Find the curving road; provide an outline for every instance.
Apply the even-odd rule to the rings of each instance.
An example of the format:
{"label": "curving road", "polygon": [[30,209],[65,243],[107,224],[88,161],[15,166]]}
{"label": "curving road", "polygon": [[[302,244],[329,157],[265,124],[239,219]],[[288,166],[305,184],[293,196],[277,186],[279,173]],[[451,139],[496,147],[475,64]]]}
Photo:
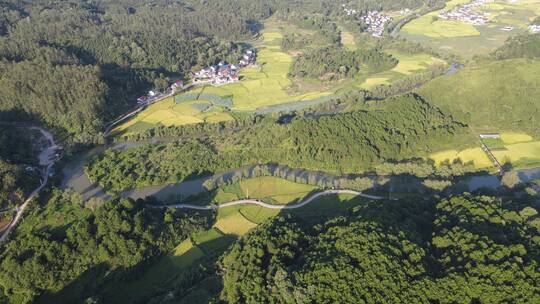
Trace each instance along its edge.
{"label": "curving road", "polygon": [[41,173],[42,173],[40,186],[33,191],[32,191],[23,204],[15,208],[16,214],[12,221],[6,228],[3,233],[0,237],[0,244],[4,243],[7,239],[12,230],[13,230],[21,219],[23,214],[25,210],[29,204],[33,199],[47,184],[50,171],[54,164],[59,158],[55,156],[56,150],[60,148],[58,145],[56,145],[52,134],[40,128],[36,127],[32,127],[29,129],[39,130],[47,141],[49,145],[41,151],[39,155],[39,160],[40,164],[43,168]]}
{"label": "curving road", "polygon": [[247,199],[237,200],[218,205],[210,205],[202,206],[190,204],[180,204],[160,206],[158,207],[163,208],[190,209],[199,210],[213,210],[221,208],[239,205],[257,205],[265,208],[274,209],[294,209],[302,207],[310,203],[316,199],[322,196],[337,194],[350,194],[376,200],[380,200],[384,198],[382,197],[364,194],[360,192],[351,190],[326,190],[315,194],[308,198],[303,201],[296,204],[284,205],[276,205],[265,203],[261,201],[252,199]]}

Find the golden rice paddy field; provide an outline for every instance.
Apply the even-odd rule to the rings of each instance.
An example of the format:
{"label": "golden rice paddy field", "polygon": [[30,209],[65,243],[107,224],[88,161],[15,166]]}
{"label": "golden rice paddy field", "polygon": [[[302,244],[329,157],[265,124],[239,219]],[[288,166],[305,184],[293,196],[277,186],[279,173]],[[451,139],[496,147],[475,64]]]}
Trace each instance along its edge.
{"label": "golden rice paddy field", "polygon": [[151,105],[131,119],[115,128],[112,132],[133,132],[140,131],[154,127],[161,126],[174,126],[206,122],[212,123],[231,120],[233,119],[231,115],[225,111],[223,107],[219,106],[214,106],[211,101],[201,100],[195,100],[176,103],[174,97],[170,97]]}
{"label": "golden rice paddy field", "polygon": [[[522,133],[509,132],[505,133],[501,133],[501,139],[504,144],[504,149],[491,151],[501,164],[510,163],[515,168],[525,168],[540,165],[540,141],[535,141],[532,136]],[[477,148],[471,148],[459,151],[455,150],[447,150],[431,154],[429,158],[434,160],[438,164],[447,161],[451,162],[460,158],[464,162],[468,162],[472,161],[477,169],[488,169],[494,167],[485,152],[479,147]]]}
{"label": "golden rice paddy field", "polygon": [[[257,68],[246,68],[241,71],[239,82],[216,87],[212,86],[207,86],[196,88],[183,94],[192,94],[197,93],[217,95],[233,99],[232,111],[250,111],[280,104],[311,100],[341,93],[350,89],[361,88],[368,89],[380,84],[387,84],[397,79],[425,69],[430,65],[445,62],[426,54],[409,55],[392,52],[395,57],[399,59],[398,65],[391,70],[358,79],[345,80],[333,85],[323,83],[304,81],[301,86],[298,82],[296,87],[302,87],[302,90],[290,90],[294,82],[287,75],[294,58],[292,55],[281,50],[281,41],[284,31],[290,31],[289,24],[271,18],[266,23],[260,38],[252,43],[257,50]],[[212,106],[211,101],[199,100],[184,101],[180,103],[176,103],[173,98],[168,98],[150,106],[130,120],[116,128],[113,132],[122,133],[136,132],[159,126],[181,125],[205,122],[218,122],[234,119],[227,110],[219,106]],[[354,36],[350,32],[342,31],[342,40],[345,46],[351,49],[355,48]],[[207,109],[201,110],[206,105],[210,105]]]}
{"label": "golden rice paddy field", "polygon": [[[488,13],[490,21],[487,25],[473,25],[459,21],[439,19],[438,16],[442,10],[429,13],[408,23],[402,28],[400,35],[405,38],[429,45],[439,50],[458,54],[468,58],[478,54],[486,54],[504,43],[508,37],[514,36],[523,33],[531,21],[540,14],[540,0],[520,0],[514,1],[500,0],[494,2],[475,9],[479,11]],[[444,10],[448,10],[458,5],[471,2],[469,0],[453,0],[448,2]],[[507,25],[515,28],[510,31],[500,30]]]}

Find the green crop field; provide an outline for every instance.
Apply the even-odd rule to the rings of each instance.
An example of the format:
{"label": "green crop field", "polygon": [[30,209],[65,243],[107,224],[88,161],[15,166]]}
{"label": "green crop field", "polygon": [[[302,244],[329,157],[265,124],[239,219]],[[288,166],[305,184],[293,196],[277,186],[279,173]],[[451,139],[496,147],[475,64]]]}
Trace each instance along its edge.
{"label": "green crop field", "polygon": [[[476,10],[488,13],[490,20],[489,24],[476,26],[459,21],[449,20],[443,20],[437,17],[441,11],[431,12],[406,24],[401,30],[400,35],[405,38],[431,46],[441,51],[460,54],[465,57],[471,57],[477,54],[486,54],[504,43],[508,37],[514,36],[523,33],[532,19],[540,13],[540,0],[521,0],[514,2],[503,0],[496,0],[495,2],[476,8]],[[445,10],[470,1],[466,0],[454,0],[447,2]],[[500,30],[505,26],[511,26],[515,28],[510,31]]]}
{"label": "green crop field", "polygon": [[418,54],[410,55],[397,52],[390,52],[393,56],[399,60],[398,64],[391,70],[371,75],[362,83],[358,86],[362,88],[368,89],[376,85],[384,84],[388,84],[398,79],[416,72],[425,71],[430,65],[439,64],[447,64],[444,60],[432,56],[427,54]]}
{"label": "green crop field", "polygon": [[204,257],[205,253],[199,248],[193,245],[191,241],[188,239],[181,243],[169,254],[163,257],[143,273],[137,281],[117,282],[107,287],[105,292],[108,296],[109,301],[116,303],[129,302],[133,299],[144,297],[151,294],[179,274],[183,270],[191,266],[197,261]]}
{"label": "green crop field", "polygon": [[296,183],[284,179],[273,177],[257,177],[259,178],[248,179],[240,182],[240,186],[244,194],[250,197],[264,200],[265,198],[280,204],[286,204],[300,201],[310,193],[316,190],[318,188],[314,186]]}
{"label": "green crop field", "polygon": [[501,137],[502,141],[506,144],[511,144],[524,142],[528,142],[533,140],[532,136],[523,133],[506,132],[502,133],[501,132]]}
{"label": "green crop field", "polygon": [[316,190],[317,187],[309,185],[296,183],[283,179],[275,177],[259,177],[255,178],[250,178],[231,185],[220,187],[216,192],[216,194],[212,201],[213,202],[218,204],[240,199],[249,198],[257,199],[276,204],[287,204],[300,201],[310,193]]}

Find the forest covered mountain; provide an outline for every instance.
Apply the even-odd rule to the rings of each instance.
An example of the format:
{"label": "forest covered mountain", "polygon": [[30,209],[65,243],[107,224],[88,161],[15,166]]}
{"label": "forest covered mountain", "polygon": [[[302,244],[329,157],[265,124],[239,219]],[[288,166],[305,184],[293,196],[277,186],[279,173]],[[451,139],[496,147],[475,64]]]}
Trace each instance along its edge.
{"label": "forest covered mountain", "polygon": [[360,0],[0,0],[0,303],[426,303],[435,304],[540,303],[540,86],[540,1]]}

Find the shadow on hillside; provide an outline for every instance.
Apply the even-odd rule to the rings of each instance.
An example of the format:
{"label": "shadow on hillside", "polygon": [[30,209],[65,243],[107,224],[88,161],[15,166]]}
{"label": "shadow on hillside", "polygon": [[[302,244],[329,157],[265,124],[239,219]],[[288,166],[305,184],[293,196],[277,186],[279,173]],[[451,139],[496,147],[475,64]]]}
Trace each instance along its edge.
{"label": "shadow on hillside", "polygon": [[[110,270],[107,265],[100,264],[86,271],[58,293],[46,293],[37,301],[42,303],[79,302],[98,294],[101,298],[95,298],[107,303],[206,303],[221,291],[223,284],[220,277],[215,275],[221,271],[218,265],[219,258],[238,239],[225,231],[223,236],[202,243],[186,252],[186,256],[195,257],[185,264],[184,255],[177,257],[163,255],[129,269]],[[467,174],[448,187],[438,190],[426,186],[421,179],[407,174],[389,176],[377,181],[375,187],[364,192],[385,196],[380,200],[367,199],[359,196],[351,198],[333,194],[324,196],[298,209],[285,209],[266,215],[264,209],[250,208],[232,207],[223,209],[214,214],[214,221],[230,212],[237,212],[248,221],[259,224],[274,216],[297,217],[310,229],[333,218],[337,221],[356,221],[376,224],[384,235],[393,236],[403,236],[416,246],[427,251],[432,238],[434,219],[437,213],[436,204],[443,197],[451,197],[468,191],[471,178],[485,178],[491,175],[485,174]],[[510,236],[513,245],[524,241],[519,236],[519,228],[512,224],[484,222],[473,226],[462,225],[460,228],[481,237],[488,237],[495,243],[508,242],[508,237],[492,237],[497,234]],[[440,276],[444,271],[443,266],[427,255],[421,261],[425,269],[434,269],[432,273],[426,274],[432,277]],[[206,205],[213,201],[217,191],[209,191],[187,198],[188,203]],[[513,190],[500,185],[495,189],[488,187],[477,187],[473,194],[498,194],[513,195]],[[294,174],[309,179],[307,170],[286,170],[285,175]],[[151,198],[145,203],[152,204],[172,204],[180,201],[159,201]],[[316,181],[327,180],[332,177],[323,173],[310,177]],[[302,201],[297,198],[291,204],[297,204]],[[194,212],[185,209],[181,209],[177,212]],[[305,197],[309,197],[318,191],[314,190]],[[225,176],[231,178],[235,173],[230,173]],[[238,170],[253,169],[253,166]],[[199,211],[211,213],[216,211]],[[125,290],[136,290],[129,293]]]}

